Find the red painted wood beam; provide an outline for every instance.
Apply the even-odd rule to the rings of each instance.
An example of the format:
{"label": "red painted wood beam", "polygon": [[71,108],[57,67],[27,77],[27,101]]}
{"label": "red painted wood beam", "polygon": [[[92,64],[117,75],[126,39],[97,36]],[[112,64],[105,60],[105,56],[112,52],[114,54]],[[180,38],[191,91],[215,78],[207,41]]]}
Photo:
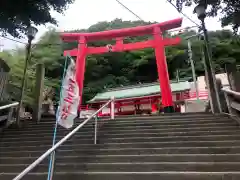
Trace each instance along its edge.
{"label": "red painted wood beam", "polygon": [[63,41],[67,42],[78,41],[80,36],[84,36],[85,38],[88,42],[92,41],[108,39],[113,39],[118,37],[137,36],[143,35],[152,34],[154,28],[156,27],[160,27],[161,31],[164,31],[176,28],[181,26],[182,22],[182,18],[179,18],[175,19],[167,21],[160,23],[143,26],[134,27],[130,28],[119,29],[106,31],[90,33],[61,33],[60,36],[61,37]]}
{"label": "red painted wood beam", "polygon": [[[112,46],[112,52],[118,52],[127,51],[138,50],[148,48],[154,48],[155,45],[153,40],[148,40],[148,41],[132,43],[124,44],[117,44]],[[109,52],[108,48],[104,46],[105,47],[88,47],[87,53],[88,55],[93,54],[101,54]],[[165,46],[170,46],[179,44],[181,41],[182,40],[178,37],[174,38],[167,38],[163,40]],[[64,56],[68,55],[73,56],[77,56],[77,49],[72,49],[74,50],[68,50],[64,51]]]}

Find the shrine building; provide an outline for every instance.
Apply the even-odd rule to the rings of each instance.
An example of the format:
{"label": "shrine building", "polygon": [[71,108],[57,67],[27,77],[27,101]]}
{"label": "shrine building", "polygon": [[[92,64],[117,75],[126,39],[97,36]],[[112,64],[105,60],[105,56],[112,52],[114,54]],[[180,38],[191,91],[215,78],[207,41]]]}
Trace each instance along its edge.
{"label": "shrine building", "polygon": [[[140,84],[132,86],[127,86],[110,89],[108,89],[103,92],[98,94],[88,102],[87,108],[92,109],[98,109],[108,101],[111,97],[115,97],[115,115],[123,115],[146,114],[151,114],[156,113],[163,110],[161,100],[161,92],[160,88],[159,83],[148,83],[146,84]],[[171,86],[172,94],[174,105],[175,112],[182,112],[181,108],[184,108],[184,100],[189,98],[190,94],[190,83],[187,81],[182,81],[178,82],[171,82]],[[99,116],[109,116],[110,112],[110,106],[103,109],[99,114]]]}

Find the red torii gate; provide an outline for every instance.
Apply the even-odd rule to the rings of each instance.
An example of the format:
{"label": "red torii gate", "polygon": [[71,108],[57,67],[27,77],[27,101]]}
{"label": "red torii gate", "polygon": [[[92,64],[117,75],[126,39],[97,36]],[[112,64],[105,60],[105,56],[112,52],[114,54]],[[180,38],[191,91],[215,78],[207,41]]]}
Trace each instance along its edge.
{"label": "red torii gate", "polygon": [[[64,51],[64,55],[76,56],[76,78],[79,86],[80,92],[80,103],[81,105],[85,66],[86,56],[92,54],[101,54],[109,52],[119,52],[133,50],[137,50],[147,48],[154,48],[156,57],[157,67],[160,85],[161,90],[162,102],[165,112],[174,112],[172,96],[169,79],[167,64],[165,54],[165,46],[169,46],[179,44],[181,40],[179,37],[173,38],[163,38],[162,34],[164,31],[179,27],[181,26],[182,22],[182,18],[176,19],[160,23],[149,25],[130,28],[121,29],[90,33],[62,33],[61,37],[63,41],[68,42],[78,41],[78,48],[72,50],[68,50]],[[151,35],[152,33],[153,39],[142,42],[131,43],[125,44],[123,42],[124,37],[134,36]],[[106,40],[109,39],[116,39],[116,45],[110,45],[103,47],[88,47],[87,44],[88,42],[100,40]]]}

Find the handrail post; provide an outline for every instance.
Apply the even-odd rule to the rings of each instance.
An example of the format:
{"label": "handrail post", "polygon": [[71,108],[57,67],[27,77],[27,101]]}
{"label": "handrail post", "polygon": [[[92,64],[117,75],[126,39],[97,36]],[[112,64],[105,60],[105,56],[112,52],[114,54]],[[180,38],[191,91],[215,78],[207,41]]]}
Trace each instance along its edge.
{"label": "handrail post", "polygon": [[111,97],[111,113],[110,111],[111,115],[110,113],[111,117],[111,120],[114,120],[115,116],[115,106],[114,97]]}
{"label": "handrail post", "polygon": [[97,134],[98,126],[98,122],[97,115],[93,118],[95,118],[95,125],[94,138],[94,143],[96,146],[97,142]]}

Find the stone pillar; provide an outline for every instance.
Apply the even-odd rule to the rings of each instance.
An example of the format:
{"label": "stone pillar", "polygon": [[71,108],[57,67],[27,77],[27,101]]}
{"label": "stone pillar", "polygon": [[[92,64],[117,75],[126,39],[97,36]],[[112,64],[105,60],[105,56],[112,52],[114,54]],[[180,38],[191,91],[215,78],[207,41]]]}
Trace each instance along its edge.
{"label": "stone pillar", "polygon": [[43,94],[44,84],[45,69],[43,64],[37,64],[36,73],[36,80],[35,87],[34,98],[33,115],[33,120],[34,120],[38,123],[39,123],[41,119],[42,109]]}
{"label": "stone pillar", "polygon": [[227,64],[226,63],[225,67],[229,83],[231,90],[235,91],[240,92],[240,83],[239,79],[240,77],[240,73],[238,72],[237,71],[236,63],[232,63],[230,64],[231,63]]}

